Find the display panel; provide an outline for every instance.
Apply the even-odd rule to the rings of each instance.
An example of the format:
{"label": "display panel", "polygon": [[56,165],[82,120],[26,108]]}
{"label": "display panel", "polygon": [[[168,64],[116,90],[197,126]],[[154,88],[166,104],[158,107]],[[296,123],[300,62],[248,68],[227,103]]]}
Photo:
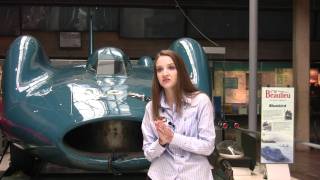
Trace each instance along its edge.
{"label": "display panel", "polygon": [[[220,97],[221,101],[222,110],[225,115],[245,115],[248,113],[249,93],[249,71],[247,62],[223,61],[217,62],[214,63],[214,74],[213,72],[214,80],[214,97]],[[260,107],[261,87],[265,86],[266,87],[274,86],[277,87],[293,87],[293,74],[292,70],[291,63],[287,62],[260,62],[260,63],[257,75],[257,94],[258,112],[260,115]]]}
{"label": "display panel", "polygon": [[87,31],[88,29],[89,14],[92,13],[93,25],[93,31],[117,31],[119,26],[119,8],[99,7],[100,8],[78,7],[61,7],[39,6],[22,6],[22,30],[31,30],[54,31]]}
{"label": "display panel", "polygon": [[81,33],[79,32],[60,32],[60,36],[59,43],[60,48],[80,48],[81,46]]}
{"label": "display panel", "polygon": [[22,29],[25,30],[41,30],[46,31],[44,30],[51,31],[55,31],[59,30],[59,25],[60,9],[59,7],[39,6],[23,6],[22,9]]}
{"label": "display panel", "polygon": [[0,35],[19,35],[20,33],[20,24],[19,11],[19,7],[14,7],[8,6],[10,7],[3,6],[1,7],[0,8],[0,19],[2,23],[5,26],[1,26],[0,31]]}
{"label": "display panel", "polygon": [[185,21],[183,16],[178,10],[172,9],[159,9],[137,8],[122,8],[120,11],[120,36],[126,37],[137,38],[176,38],[184,36],[184,25]]}

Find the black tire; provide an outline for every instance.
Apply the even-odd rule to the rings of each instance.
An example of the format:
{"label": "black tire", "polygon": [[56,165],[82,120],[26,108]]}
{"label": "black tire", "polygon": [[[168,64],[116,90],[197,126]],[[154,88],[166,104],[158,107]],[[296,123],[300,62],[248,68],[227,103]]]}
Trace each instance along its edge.
{"label": "black tire", "polygon": [[6,143],[7,145],[7,140],[4,136],[1,129],[0,130],[0,152],[3,152],[5,149]]}
{"label": "black tire", "polygon": [[29,153],[19,148],[12,144],[10,144],[10,158],[11,162],[10,163],[10,167],[13,171],[13,172],[17,171],[21,171],[27,175],[32,177],[37,176],[40,172],[43,166],[43,162],[38,158],[35,157]]}

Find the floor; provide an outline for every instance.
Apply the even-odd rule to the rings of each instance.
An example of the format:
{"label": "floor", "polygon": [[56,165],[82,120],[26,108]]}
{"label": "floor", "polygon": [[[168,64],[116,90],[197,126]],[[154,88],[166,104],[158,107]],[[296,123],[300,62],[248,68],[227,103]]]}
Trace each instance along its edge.
{"label": "floor", "polygon": [[[295,151],[295,163],[290,165],[290,169],[291,179],[314,180],[319,179],[320,175],[320,169],[319,171],[320,163],[320,150],[310,150],[309,152]],[[20,180],[24,179],[43,180],[49,180],[58,179],[65,180],[69,179],[90,180],[104,179],[117,180],[123,180],[127,179],[134,180],[145,180],[145,173],[140,173],[126,174],[119,176],[108,174],[67,174],[69,175],[63,174],[51,174],[39,175],[39,177],[29,178],[20,173],[18,173],[11,177],[1,178],[4,180],[15,180],[19,179]],[[263,179],[263,176],[257,175],[249,177],[248,175],[242,175],[236,172],[235,180],[252,179]],[[10,156],[6,155],[3,161],[0,165],[0,175],[5,171],[9,164],[9,157]]]}
{"label": "floor", "polygon": [[313,149],[308,152],[304,152],[298,151],[295,152],[295,163],[291,165],[290,166],[290,172],[292,177],[303,180],[319,180],[320,178],[320,169],[319,171],[320,163],[320,150],[315,150]]}

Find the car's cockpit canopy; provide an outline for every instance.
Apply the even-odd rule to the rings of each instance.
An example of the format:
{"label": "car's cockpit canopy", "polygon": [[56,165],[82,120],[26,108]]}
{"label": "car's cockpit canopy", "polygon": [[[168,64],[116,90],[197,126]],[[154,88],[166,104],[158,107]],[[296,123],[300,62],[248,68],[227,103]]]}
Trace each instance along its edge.
{"label": "car's cockpit canopy", "polygon": [[96,70],[98,76],[99,75],[126,75],[126,70],[125,66],[124,61],[120,61],[115,59],[99,59],[98,62]]}
{"label": "car's cockpit canopy", "polygon": [[95,51],[89,58],[87,65],[87,69],[96,71],[97,75],[101,76],[119,76],[123,75],[124,76],[127,74],[126,69],[126,63],[124,62],[128,61],[128,58],[120,49],[111,47],[104,47],[106,48],[101,48]]}

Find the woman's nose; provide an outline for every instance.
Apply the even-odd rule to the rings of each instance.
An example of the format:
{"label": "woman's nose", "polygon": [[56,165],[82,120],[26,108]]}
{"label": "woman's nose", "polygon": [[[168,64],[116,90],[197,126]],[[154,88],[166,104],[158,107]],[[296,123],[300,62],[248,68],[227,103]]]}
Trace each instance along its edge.
{"label": "woman's nose", "polygon": [[165,75],[169,74],[169,72],[167,68],[164,68],[163,71],[163,75]]}

